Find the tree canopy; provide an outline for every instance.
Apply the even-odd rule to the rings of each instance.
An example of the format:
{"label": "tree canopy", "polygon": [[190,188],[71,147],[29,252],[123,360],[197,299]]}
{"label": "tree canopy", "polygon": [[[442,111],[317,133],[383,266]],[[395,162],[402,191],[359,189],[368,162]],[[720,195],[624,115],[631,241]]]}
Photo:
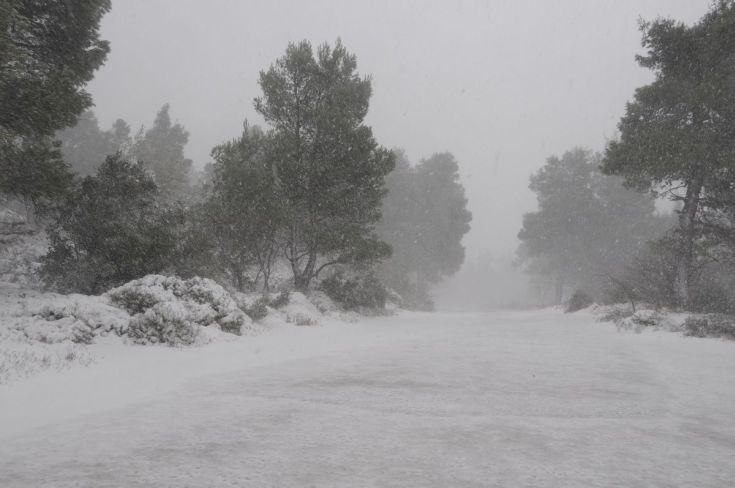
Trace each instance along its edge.
{"label": "tree canopy", "polygon": [[[99,21],[110,8],[110,0],[89,0],[73,2],[52,1],[6,0],[0,4],[0,108],[0,180],[0,191],[35,201],[42,197],[57,194],[67,179],[61,175],[66,167],[50,139],[57,130],[74,124],[78,114],[91,105],[91,97],[83,88],[105,60],[109,49],[108,43],[98,37]],[[28,175],[44,175],[39,179]]]}
{"label": "tree canopy", "polygon": [[76,182],[61,204],[57,219],[47,230],[50,242],[49,254],[43,260],[42,274],[46,283],[62,291],[74,291],[88,293],[100,293],[109,288],[150,273],[158,273],[170,266],[177,248],[178,236],[174,229],[181,216],[178,212],[162,208],[157,201],[158,190],[154,181],[140,164],[130,162],[118,154],[107,157],[94,176],[88,176]]}
{"label": "tree canopy", "polygon": [[166,103],[157,114],[152,127],[136,139],[135,144],[132,150],[135,157],[151,170],[163,197],[170,200],[174,200],[183,196],[190,183],[189,179],[192,161],[184,156],[184,146],[188,143],[189,134],[180,123],[173,124],[169,112],[170,106]]}
{"label": "tree canopy", "polygon": [[620,273],[631,258],[650,239],[656,237],[661,225],[654,216],[654,200],[648,195],[624,189],[621,178],[602,175],[599,170],[600,157],[588,150],[576,148],[559,157],[553,156],[547,159],[546,165],[531,177],[529,187],[537,195],[538,211],[524,215],[523,226],[518,236],[522,243],[518,255],[531,272],[552,278],[555,282],[555,301],[560,304],[565,286],[585,287],[589,293],[600,289],[600,283]]}
{"label": "tree canopy", "polygon": [[637,58],[641,66],[651,69],[657,77],[651,84],[638,88],[619,124],[620,137],[608,145],[602,167],[606,173],[624,176],[627,185],[642,190],[650,190],[680,202],[677,253],[679,257],[675,288],[679,306],[686,308],[689,301],[689,284],[695,258],[695,242],[704,234],[700,216],[707,208],[709,198],[732,190],[735,176],[735,88],[732,83],[735,73],[735,2],[719,0],[698,23],[688,26],[669,19],[662,19],[642,24],[643,44],[647,52]]}
{"label": "tree canopy", "polygon": [[255,100],[255,107],[272,129],[272,151],[286,209],[285,254],[291,266],[296,287],[305,288],[325,267],[339,263],[374,260],[388,255],[391,249],[374,234],[374,225],[380,218],[380,202],[385,193],[384,179],[394,166],[393,154],[377,144],[370,128],[364,122],[371,95],[371,81],[358,75],[356,58],[338,40],[333,48],[324,43],[314,52],[309,42],[303,41],[297,44],[290,44],[284,56],[276,61],[268,70],[261,72],[259,81],[263,94]]}
{"label": "tree canopy", "polygon": [[431,303],[428,294],[429,286],[456,272],[464,261],[464,248],[461,242],[463,237],[469,230],[472,216],[468,209],[463,185],[459,181],[458,164],[451,153],[438,153],[412,167],[402,150],[396,150],[396,167],[387,179],[388,192],[383,201],[383,217],[378,227],[378,235],[393,247],[393,256],[380,266],[380,277],[391,287],[403,296],[407,306],[415,308],[431,308]]}
{"label": "tree canopy", "polygon": [[242,290],[247,283],[247,273],[253,265],[259,270],[254,281],[262,279],[263,289],[268,291],[271,268],[280,250],[280,235],[284,221],[284,208],[280,181],[277,177],[275,163],[269,156],[269,137],[257,126],[251,127],[246,123],[241,137],[213,148],[212,178],[207,187],[205,201],[202,207],[202,223],[211,242],[213,259],[237,289]]}

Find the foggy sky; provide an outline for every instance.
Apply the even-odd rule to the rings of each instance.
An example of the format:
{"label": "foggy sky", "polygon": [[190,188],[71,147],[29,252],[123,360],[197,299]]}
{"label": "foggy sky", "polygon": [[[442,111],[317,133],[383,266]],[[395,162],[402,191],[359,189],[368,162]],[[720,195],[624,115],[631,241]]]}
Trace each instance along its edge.
{"label": "foggy sky", "polygon": [[486,252],[498,255],[514,252],[522,214],[535,208],[534,196],[527,188],[529,175],[543,165],[546,157],[579,145],[600,151],[615,134],[615,127],[636,87],[651,80],[651,74],[636,65],[634,55],[642,52],[637,20],[665,16],[693,23],[706,12],[710,0],[400,1],[113,0],[113,7],[102,23],[102,37],[111,42],[111,54],[89,87],[96,103],[95,111],[103,128],[122,117],[136,130],[142,124],[150,125],[159,107],[170,102],[172,116],[190,131],[187,153],[199,168],[209,161],[212,147],[241,133],[243,119],[261,124],[251,102],[259,94],[258,74],[284,53],[288,42],[309,39],[314,45],[339,38],[357,58],[359,72],[373,76],[373,94],[368,120],[380,145],[404,148],[412,162],[440,151],[451,151],[458,160],[473,216],[472,231],[464,239],[470,257]]}

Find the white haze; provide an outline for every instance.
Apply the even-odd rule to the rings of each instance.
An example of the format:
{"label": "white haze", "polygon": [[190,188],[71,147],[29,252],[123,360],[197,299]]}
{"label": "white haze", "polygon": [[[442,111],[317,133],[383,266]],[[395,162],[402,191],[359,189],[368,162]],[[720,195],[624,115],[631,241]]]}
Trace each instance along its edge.
{"label": "white haze", "polygon": [[360,73],[372,75],[374,92],[368,119],[379,142],[388,147],[403,146],[412,162],[440,151],[450,151],[457,157],[473,217],[472,230],[465,238],[469,263],[483,256],[510,256],[516,247],[522,214],[535,208],[535,197],[527,188],[528,176],[542,165],[547,157],[578,145],[603,150],[636,87],[651,80],[651,74],[637,66],[633,55],[641,52],[638,20],[664,16],[692,23],[706,12],[710,0],[522,1],[303,1],[248,2],[233,0],[116,0],[102,24],[102,37],[111,41],[111,54],[90,85],[101,124],[106,127],[121,116],[134,127],[151,122],[160,106],[170,102],[172,115],[191,132],[187,153],[199,168],[207,162],[212,146],[239,134],[243,119],[261,122],[251,104],[260,93],[257,74],[282,55],[289,41],[333,42],[339,37],[357,57]]}

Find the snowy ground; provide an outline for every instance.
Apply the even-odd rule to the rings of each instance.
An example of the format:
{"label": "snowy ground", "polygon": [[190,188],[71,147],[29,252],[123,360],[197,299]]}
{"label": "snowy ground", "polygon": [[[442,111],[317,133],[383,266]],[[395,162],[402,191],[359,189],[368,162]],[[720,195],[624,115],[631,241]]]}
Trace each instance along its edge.
{"label": "snowy ground", "polygon": [[665,332],[618,333],[613,325],[595,323],[590,314],[565,315],[549,310],[536,312],[469,314],[404,314],[352,323],[328,322],[319,327],[277,326],[261,335],[187,349],[93,344],[96,364],[43,373],[0,387],[0,486],[5,487],[310,487],[495,487],[729,487],[735,485],[735,342],[689,338]]}

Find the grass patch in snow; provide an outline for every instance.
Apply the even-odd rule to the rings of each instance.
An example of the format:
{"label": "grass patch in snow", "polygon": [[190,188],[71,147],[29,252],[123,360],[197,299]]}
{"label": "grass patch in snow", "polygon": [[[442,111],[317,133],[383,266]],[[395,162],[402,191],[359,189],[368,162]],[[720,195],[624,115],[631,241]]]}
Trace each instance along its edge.
{"label": "grass patch in snow", "polygon": [[77,365],[82,366],[88,366],[94,362],[94,357],[88,349],[82,346],[73,344],[14,344],[7,343],[0,345],[0,384],[28,377],[44,371],[62,371]]}

